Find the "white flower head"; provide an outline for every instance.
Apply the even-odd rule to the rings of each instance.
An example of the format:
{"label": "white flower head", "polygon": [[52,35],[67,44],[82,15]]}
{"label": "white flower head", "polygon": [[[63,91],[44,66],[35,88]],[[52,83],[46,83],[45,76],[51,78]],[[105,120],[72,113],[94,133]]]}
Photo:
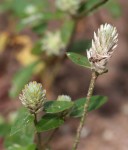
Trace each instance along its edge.
{"label": "white flower head", "polygon": [[89,61],[91,65],[91,68],[97,72],[97,73],[101,74],[105,72],[106,70],[107,72],[107,64],[114,51],[115,47],[116,48],[118,40],[118,35],[116,27],[113,27],[113,26],[109,24],[104,24],[106,25],[101,25],[99,29],[98,28],[98,32],[97,35],[94,31],[94,39],[92,41],[92,47],[88,50],[87,51],[87,56]]}
{"label": "white flower head", "polygon": [[46,52],[47,55],[55,55],[57,56],[61,54],[61,51],[62,53],[65,47],[65,44],[62,39],[61,34],[61,32],[59,31],[53,32],[49,32],[50,31],[46,32],[46,33],[42,41],[42,50]]}
{"label": "white flower head", "polygon": [[31,15],[36,13],[37,11],[37,7],[31,4],[29,6],[28,4],[25,8],[25,12],[27,15]]}
{"label": "white flower head", "polygon": [[31,82],[28,84],[24,86],[26,87],[22,90],[22,94],[20,94],[19,98],[24,106],[27,108],[28,108],[31,113],[37,113],[42,110],[44,102],[46,101],[46,90],[44,90],[41,84],[34,81],[32,82]]}
{"label": "white flower head", "polygon": [[77,9],[78,10],[80,6],[81,0],[56,0],[56,7],[62,11],[69,13],[73,15],[77,13]]}
{"label": "white flower head", "polygon": [[70,102],[71,101],[71,97],[67,95],[59,95],[57,99],[57,101],[69,101]]}

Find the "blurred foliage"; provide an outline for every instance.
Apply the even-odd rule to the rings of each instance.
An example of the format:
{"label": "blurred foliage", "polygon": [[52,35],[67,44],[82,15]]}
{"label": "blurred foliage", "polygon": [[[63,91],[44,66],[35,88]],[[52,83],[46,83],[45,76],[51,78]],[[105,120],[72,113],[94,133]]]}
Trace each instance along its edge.
{"label": "blurred foliage", "polygon": [[107,2],[105,7],[109,10],[107,11],[110,12],[114,18],[119,18],[122,14],[122,12],[120,4],[118,0],[109,0],[108,3]]}
{"label": "blurred foliage", "polygon": [[[73,39],[74,34],[76,26],[76,21],[78,21],[79,20],[74,20],[75,16],[71,16],[57,9],[53,10],[51,9],[52,7],[48,0],[42,0],[19,0],[3,0],[1,3],[0,7],[0,11],[1,13],[5,13],[9,15],[14,23],[13,32],[16,33],[20,33],[20,31],[28,29],[32,31],[37,37],[37,38],[38,39],[33,42],[32,41],[28,35],[18,35],[15,39],[15,41],[21,45],[23,45],[23,47],[15,56],[18,61],[24,68],[15,75],[12,83],[13,83],[10,94],[12,97],[16,97],[21,91],[21,90],[26,83],[30,80],[33,75],[35,70],[33,64],[35,61],[42,60],[42,65],[38,66],[38,70],[45,70],[41,72],[46,72],[44,65],[48,67],[50,67],[48,64],[52,61],[45,51],[43,51],[43,47],[46,45],[42,45],[42,38],[43,40],[45,34],[49,29],[48,30],[49,23],[53,21],[60,22],[62,24],[58,27],[62,35],[62,39],[66,46],[65,45],[65,50],[63,51],[63,55],[67,50],[69,51],[77,53],[84,53],[90,46],[91,41],[83,39],[75,41]],[[78,14],[78,16],[82,14],[84,18],[84,16],[88,15],[88,12],[92,12],[96,10],[101,6],[103,5],[101,0],[86,0],[88,1],[83,1],[79,7]],[[115,17],[119,17],[121,14],[121,8],[119,2],[116,0],[109,0],[105,5],[105,0],[104,3],[104,7]],[[5,32],[1,34],[0,39],[0,52],[2,53],[8,41],[9,36],[7,32],[5,34]],[[43,79],[43,75],[41,75],[42,77],[41,78]],[[53,68],[54,66],[56,64],[53,64]],[[61,57],[61,55],[57,57]],[[40,71],[36,72],[40,73]],[[34,66],[37,67],[37,65]],[[66,49],[69,48],[71,49]]]}
{"label": "blurred foliage", "polygon": [[90,48],[91,44],[91,40],[77,40],[76,42],[75,40],[72,46],[71,52],[80,53],[81,54],[85,52],[86,52],[86,50]]}
{"label": "blurred foliage", "polygon": [[13,81],[13,87],[11,88],[10,95],[11,97],[15,97],[20,93],[24,86],[30,79],[32,76],[34,72],[35,68],[39,62],[35,62],[26,67],[21,69],[20,71],[15,74]]}
{"label": "blurred foliage", "polygon": [[[12,82],[12,86],[10,92],[10,96],[13,98],[17,97],[26,83],[31,80],[33,75],[38,75],[41,81],[46,79],[42,78],[46,75],[44,74],[54,77],[55,71],[60,69],[55,69],[56,63],[62,64],[62,57],[66,58],[65,57],[65,52],[69,50],[68,57],[78,65],[88,68],[91,67],[86,57],[81,55],[85,53],[87,49],[89,49],[91,41],[89,39],[85,39],[75,40],[76,25],[79,20],[79,16],[85,17],[103,5],[97,5],[100,4],[101,0],[91,0],[83,1],[80,6],[77,15],[75,16],[65,13],[57,9],[53,10],[49,1],[45,0],[2,0],[0,7],[0,14],[7,14],[8,18],[14,26],[10,30],[12,31],[6,32],[2,32],[0,35],[0,54],[2,54],[6,48],[6,46],[9,42],[16,43],[23,46],[20,50],[14,54],[15,59],[21,64],[22,68],[20,68],[14,76]],[[0,126],[0,136],[5,138],[5,146],[7,150],[35,150],[36,146],[33,143],[36,130],[39,132],[45,131],[52,130],[61,126],[65,122],[65,118],[72,117],[81,117],[83,110],[83,106],[86,101],[86,98],[82,98],[75,101],[76,102],[58,101],[47,101],[44,106],[44,110],[45,114],[38,123],[35,128],[33,125],[33,115],[30,115],[26,109],[19,109],[17,117],[13,125],[11,123],[1,119]],[[62,35],[62,39],[65,45],[66,45],[63,51],[59,56],[55,56],[49,57],[43,50],[42,40],[45,34],[49,29],[49,25],[52,21],[54,22],[58,22],[59,26],[55,27],[53,30],[59,29]],[[109,0],[104,6],[112,15],[115,19],[121,16],[121,6],[117,0]],[[91,111],[97,109],[101,106],[107,101],[106,97],[100,96],[93,96],[91,100],[91,104],[88,111]],[[33,37],[31,35],[25,35],[19,34],[23,31],[31,31],[36,38],[33,41]],[[15,34],[16,38],[10,40],[11,33]],[[46,68],[50,68],[50,72],[47,73],[48,69]],[[8,134],[11,128],[11,135]]]}
{"label": "blurred foliage", "polygon": [[33,144],[34,137],[35,133],[33,122],[32,116],[30,116],[30,114],[26,109],[22,108],[18,111],[17,117],[11,129],[11,134],[9,134],[4,138],[6,139],[5,142],[5,148],[8,150],[35,150],[35,144]]}
{"label": "blurred foliage", "polygon": [[0,34],[0,54],[3,52],[6,46],[8,39],[9,34],[6,32],[4,32]]}

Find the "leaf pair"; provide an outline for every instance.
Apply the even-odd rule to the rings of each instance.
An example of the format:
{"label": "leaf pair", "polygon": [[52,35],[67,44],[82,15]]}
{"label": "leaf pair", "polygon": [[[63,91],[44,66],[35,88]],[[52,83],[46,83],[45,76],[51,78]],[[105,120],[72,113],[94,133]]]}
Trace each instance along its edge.
{"label": "leaf pair", "polygon": [[[61,115],[63,112],[69,110],[68,112],[68,116],[71,117],[81,117],[83,112],[85,101],[86,103],[86,98],[81,98],[74,101],[75,102],[61,101],[49,101],[44,104],[44,110],[46,114],[45,114],[37,124],[36,126],[36,130],[39,132],[42,132],[54,129],[60,127],[63,123],[64,125],[64,116]],[[19,112],[18,117],[13,126],[11,130],[11,137],[15,137],[15,135],[18,136],[17,134],[22,134],[23,137],[26,136],[25,139],[29,138],[28,135],[32,137],[34,136],[35,130],[34,125],[33,127],[34,116],[33,116],[29,113],[27,109],[23,109],[23,107]],[[97,109],[107,102],[107,98],[103,96],[92,96],[91,99],[90,105],[88,111],[96,110]],[[30,138],[30,141],[28,142],[32,142],[33,138]],[[30,129],[30,133],[29,131],[28,129]],[[15,141],[14,138],[13,140]],[[27,129],[27,133],[26,131]]]}
{"label": "leaf pair", "polygon": [[[84,107],[85,101],[86,103],[86,98],[82,98],[80,99],[73,101],[75,102],[59,101],[54,101],[46,102],[44,106],[44,110],[46,113],[37,124],[36,128],[38,132],[42,132],[50,130],[57,128],[63,124],[64,122],[64,117],[60,115],[59,114],[67,110],[71,110],[67,112],[70,114],[67,116],[72,117],[81,117],[83,113]],[[96,110],[97,109],[107,102],[107,97],[101,96],[92,96],[90,104],[88,111]]]}

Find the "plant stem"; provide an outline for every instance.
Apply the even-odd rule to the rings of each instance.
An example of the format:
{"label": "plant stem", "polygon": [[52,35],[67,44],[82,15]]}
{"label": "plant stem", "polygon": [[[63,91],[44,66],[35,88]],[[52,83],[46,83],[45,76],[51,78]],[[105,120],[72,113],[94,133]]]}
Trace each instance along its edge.
{"label": "plant stem", "polygon": [[50,141],[51,141],[55,134],[58,130],[60,128],[57,128],[53,130],[53,131],[46,141],[43,145],[44,148],[47,148]]}
{"label": "plant stem", "polygon": [[77,150],[78,145],[80,140],[80,137],[82,129],[87,117],[89,105],[90,103],[90,99],[92,95],[95,83],[96,79],[98,76],[96,73],[97,72],[92,72],[92,76],[89,88],[87,95],[87,99],[85,104],[84,107],[83,113],[81,118],[80,123],[78,127],[76,136],[72,150]]}
{"label": "plant stem", "polygon": [[100,7],[109,1],[110,0],[103,0],[97,3],[88,10],[86,12],[86,10],[82,13],[81,14],[76,16],[76,18],[82,19],[82,18],[87,16],[87,15]]}
{"label": "plant stem", "polygon": [[[38,150],[42,150],[41,140],[41,136],[40,133],[37,132],[36,134],[36,138],[37,148]],[[35,116],[34,123],[36,127],[37,121],[37,115],[38,114],[34,113],[34,118]]]}
{"label": "plant stem", "polygon": [[71,47],[74,41],[76,33],[79,20],[80,19],[77,19],[73,18],[74,23],[74,27],[73,27],[71,35],[68,43],[66,48],[66,52],[70,51],[71,49]]}
{"label": "plant stem", "polygon": [[86,12],[86,16],[87,15],[91,12],[95,10],[106,3],[107,2],[110,0],[102,0],[102,1],[96,4]]}

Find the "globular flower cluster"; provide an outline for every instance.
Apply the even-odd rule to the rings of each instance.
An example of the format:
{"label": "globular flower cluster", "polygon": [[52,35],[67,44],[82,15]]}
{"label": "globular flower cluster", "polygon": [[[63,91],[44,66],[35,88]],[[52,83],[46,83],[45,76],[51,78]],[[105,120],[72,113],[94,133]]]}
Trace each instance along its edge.
{"label": "globular flower cluster", "polygon": [[95,32],[94,33],[94,39],[92,41],[92,47],[88,50],[87,51],[87,56],[89,61],[91,65],[92,70],[93,70],[98,73],[101,74],[107,71],[107,64],[114,51],[115,47],[116,48],[118,40],[118,35],[116,27],[113,27],[113,26],[109,24],[104,24],[106,25],[101,25],[99,29],[98,30],[97,36]]}
{"label": "globular flower cluster", "polygon": [[20,94],[19,98],[24,106],[27,108],[28,108],[31,113],[37,113],[42,110],[44,102],[46,101],[46,90],[44,90],[41,84],[34,81],[32,82],[31,82],[28,84],[24,86],[26,87],[22,90],[22,94]]}
{"label": "globular flower cluster", "polygon": [[71,14],[72,15],[76,14],[78,9],[79,9],[81,2],[81,0],[56,0],[56,7],[60,10]]}
{"label": "globular flower cluster", "polygon": [[46,32],[46,33],[42,41],[42,50],[46,52],[46,54],[50,56],[51,55],[56,55],[56,56],[60,55],[63,51],[65,47],[65,43],[63,41],[61,36],[61,32],[59,31],[53,32],[49,32],[50,31]]}
{"label": "globular flower cluster", "polygon": [[69,101],[70,102],[71,101],[71,97],[67,95],[59,95],[57,99],[57,101]]}

